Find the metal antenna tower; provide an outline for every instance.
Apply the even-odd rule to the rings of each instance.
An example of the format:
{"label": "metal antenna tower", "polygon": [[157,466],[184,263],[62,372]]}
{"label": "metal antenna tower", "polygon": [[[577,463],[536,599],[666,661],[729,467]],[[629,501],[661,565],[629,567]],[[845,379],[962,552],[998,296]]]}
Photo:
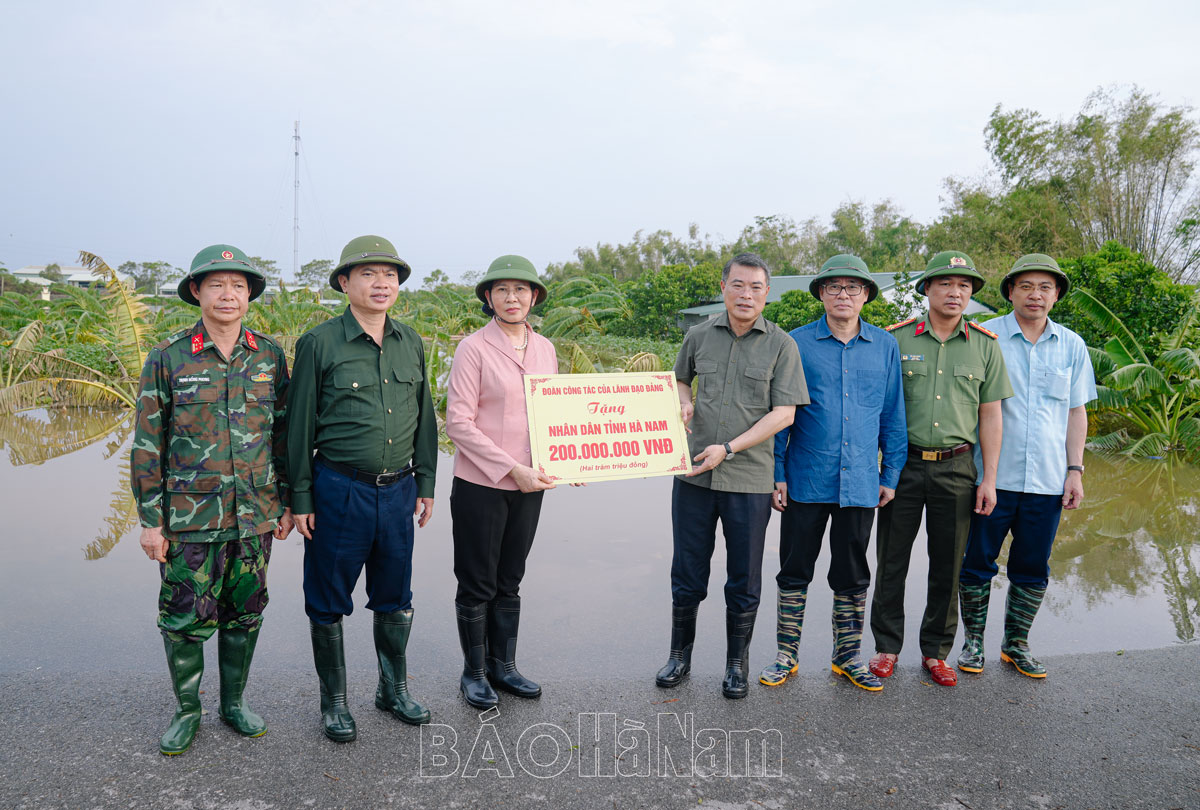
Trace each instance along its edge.
{"label": "metal antenna tower", "polygon": [[293,282],[298,278],[299,266],[299,237],[300,233],[299,214],[300,179],[299,174],[300,162],[299,151],[300,145],[299,122],[298,120],[294,122],[294,134],[293,138],[294,150],[294,216],[293,239]]}

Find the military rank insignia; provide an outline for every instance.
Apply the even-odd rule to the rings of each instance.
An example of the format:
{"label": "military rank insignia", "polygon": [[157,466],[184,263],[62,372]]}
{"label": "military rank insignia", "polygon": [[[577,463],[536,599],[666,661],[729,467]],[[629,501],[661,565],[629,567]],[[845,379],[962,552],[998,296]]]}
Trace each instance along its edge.
{"label": "military rank insignia", "polygon": [[204,338],[202,334],[196,334],[192,336],[191,343],[191,353],[195,355],[201,352],[204,348]]}
{"label": "military rank insignia", "polygon": [[245,337],[247,345],[254,351],[257,351],[259,347],[258,346],[256,339],[252,332],[247,329],[245,332]]}

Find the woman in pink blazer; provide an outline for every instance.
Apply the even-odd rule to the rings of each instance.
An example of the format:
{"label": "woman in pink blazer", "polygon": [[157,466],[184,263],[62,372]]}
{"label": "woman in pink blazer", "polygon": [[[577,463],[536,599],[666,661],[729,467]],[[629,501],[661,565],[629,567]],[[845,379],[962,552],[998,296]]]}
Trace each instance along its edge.
{"label": "woman in pink blazer", "polygon": [[459,687],[468,704],[483,710],[498,704],[497,689],[530,699],[540,696],[542,687],[517,672],[515,658],[520,612],[519,587],[536,530],[544,490],[555,488],[547,474],[533,470],[522,375],[558,373],[554,344],[534,332],[526,320],[531,309],[546,298],[547,291],[531,262],[521,256],[507,255],[494,260],[475,292],[493,320],[458,344],[448,382],[447,433],[457,446],[450,503],[453,524],[454,568],[457,581],[456,614],[465,663]]}

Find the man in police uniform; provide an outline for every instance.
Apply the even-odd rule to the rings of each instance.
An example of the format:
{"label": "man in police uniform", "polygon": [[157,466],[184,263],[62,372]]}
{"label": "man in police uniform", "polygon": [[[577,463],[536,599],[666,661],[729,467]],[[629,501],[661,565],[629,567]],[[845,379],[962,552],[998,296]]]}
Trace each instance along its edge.
{"label": "man in police uniform", "polygon": [[998,572],[996,561],[1005,538],[1012,532],[1006,571],[1009,582],[1001,658],[1029,678],[1045,678],[1047,669],[1031,655],[1028,643],[1029,630],[1044,597],[1049,577],[1049,557],[1063,508],[1076,509],[1083,500],[1083,454],[1087,431],[1086,403],[1096,397],[1094,374],[1085,343],[1079,335],[1049,319],[1049,311],[1069,288],[1069,280],[1051,256],[1031,253],[1018,259],[1001,283],[1001,291],[1014,307],[1012,312],[987,324],[996,332],[1016,395],[1002,403],[1005,432],[997,473],[997,506],[991,514],[974,516],[959,585],[965,639],[956,664],[965,672],[981,673],[984,666],[983,639],[993,577]]}
{"label": "man in police uniform", "polygon": [[244,704],[243,693],[267,601],[266,574],[272,540],[286,537],[292,526],[283,473],[284,416],[288,377],[285,354],[272,340],[241,325],[250,301],[262,294],[266,278],[235,246],[215,245],[198,252],[177,291],[181,299],[201,309],[201,321],[152,348],[141,375],[131,459],[131,481],[142,527],[140,545],[149,558],[160,563],[159,622],[178,708],[159,745],[165,755],[183,754],[193,741],[201,720],[200,683],[203,671],[203,642],[218,632],[221,719],[245,736],[256,737],[266,733],[266,724]]}
{"label": "man in police uniform", "polygon": [[[994,332],[964,320],[965,307],[985,282],[965,253],[947,250],[933,256],[915,288],[929,299],[928,315],[889,326],[899,345],[910,455],[900,477],[895,499],[880,511],[877,545],[877,569],[870,621],[877,651],[869,668],[879,678],[890,677],[903,642],[905,581],[914,540],[925,512],[929,564],[927,600],[919,636],[923,666],[938,685],[953,686],[957,681],[954,670],[944,664],[957,630],[957,584],[972,514],[989,515],[996,503],[996,473],[1002,433],[1001,403],[1012,391]],[[972,450],[977,442],[981,450],[982,481],[975,487],[977,469]]]}
{"label": "man in police uniform", "polygon": [[437,425],[427,378],[422,340],[413,329],[386,316],[411,270],[388,240],[377,236],[363,236],[348,242],[330,279],[331,288],[346,294],[349,304],[343,314],[311,329],[297,341],[289,416],[288,465],[297,528],[305,538],[304,593],[320,690],[324,734],[338,743],[356,739],[356,724],[347,706],[342,617],[353,612],[352,592],[365,565],[368,609],[374,611],[374,636],[379,672],[375,706],[410,724],[428,723],[431,714],[408,695],[406,653],[413,615],[410,585],[415,513],[422,528],[432,515],[437,452]]}
{"label": "man in police uniform", "polygon": [[[721,285],[726,311],[688,331],[675,364],[683,422],[689,426],[689,448],[698,464],[689,475],[675,478],[672,496],[673,556],[671,573],[673,620],[669,661],[655,676],[658,687],[673,688],[688,675],[699,604],[706,596],[717,521],[721,521],[727,552],[726,613],[727,635],[727,667],[721,690],[728,699],[744,698],[748,691],[747,655],[760,595],[762,558],[774,483],[773,436],[792,422],[796,406],[810,402],[795,340],[762,316],[770,281],[768,266],[754,253],[741,253],[725,264]],[[692,401],[692,381],[698,388],[694,408]]]}

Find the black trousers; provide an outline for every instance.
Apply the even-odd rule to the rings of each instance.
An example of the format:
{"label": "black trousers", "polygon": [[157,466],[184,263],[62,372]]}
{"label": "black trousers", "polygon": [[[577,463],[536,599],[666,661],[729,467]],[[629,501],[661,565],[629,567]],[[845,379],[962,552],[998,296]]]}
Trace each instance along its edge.
{"label": "black trousers", "polygon": [[525,493],[479,485],[455,477],[453,481],[450,501],[454,550],[454,570],[458,583],[456,602],[469,607],[487,603],[498,597],[514,597],[519,595],[519,586],[525,572],[526,559],[532,545],[539,518],[543,492]]}
{"label": "black trousers", "polygon": [[866,556],[876,509],[863,507],[842,507],[836,504],[795,502],[789,498],[786,508],[782,514],[780,540],[780,571],[776,578],[779,590],[797,590],[807,587],[813,579],[815,564],[821,550],[825,528],[831,517],[830,542],[831,559],[828,581],[834,593],[843,595],[863,592],[869,587],[871,575]]}
{"label": "black trousers", "polygon": [[958,626],[958,582],[972,518],[976,492],[976,467],[971,453],[965,453],[944,461],[929,461],[910,457],[902,471],[894,500],[881,509],[877,539],[877,566],[870,621],[877,652],[898,654],[903,646],[905,583],[913,547],[924,514],[929,562],[926,603],[919,638],[923,657],[945,659],[951,650]]}

